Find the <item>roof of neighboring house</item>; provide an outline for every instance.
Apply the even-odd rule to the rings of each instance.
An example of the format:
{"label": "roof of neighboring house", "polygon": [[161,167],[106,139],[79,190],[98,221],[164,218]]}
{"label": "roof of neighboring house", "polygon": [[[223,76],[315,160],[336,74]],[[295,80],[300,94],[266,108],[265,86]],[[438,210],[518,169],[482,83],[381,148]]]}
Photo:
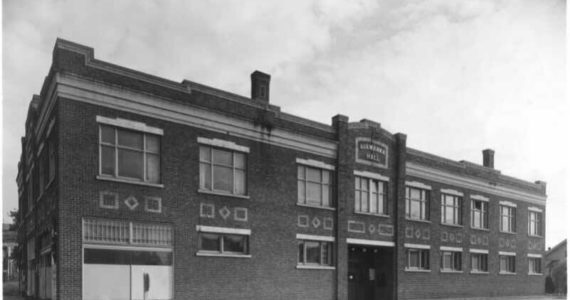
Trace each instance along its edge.
{"label": "roof of neighboring house", "polygon": [[545,254],[545,256],[548,256],[553,252],[557,250],[562,247],[566,248],[567,240],[568,239],[564,239],[564,240],[560,242],[560,243],[548,250]]}

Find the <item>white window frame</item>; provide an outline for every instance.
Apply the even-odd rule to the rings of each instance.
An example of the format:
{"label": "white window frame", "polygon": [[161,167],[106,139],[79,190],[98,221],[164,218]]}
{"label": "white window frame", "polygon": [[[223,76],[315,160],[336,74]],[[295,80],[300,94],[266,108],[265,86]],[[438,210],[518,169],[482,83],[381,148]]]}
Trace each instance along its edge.
{"label": "white window frame", "polygon": [[[220,195],[227,195],[235,197],[248,198],[249,189],[248,188],[248,158],[249,148],[247,147],[238,145],[232,142],[215,139],[211,140],[203,138],[198,138],[199,148],[205,148],[209,150],[210,154],[210,161],[205,161],[201,156],[201,152],[199,149],[199,162],[200,166],[204,165],[209,168],[210,176],[210,183],[211,187],[209,189],[204,186],[200,178],[199,188],[198,192],[207,193],[212,193]],[[216,164],[214,161],[214,150],[229,152],[232,157],[232,191],[217,189],[214,186],[215,179],[214,176],[214,167]],[[240,170],[244,173],[244,190],[243,194],[237,192],[236,171]],[[244,159],[244,164],[243,169],[236,167],[236,156],[238,153],[243,155]],[[198,175],[202,178],[202,173]],[[230,167],[225,165],[224,165],[224,167]],[[200,173],[202,168],[200,167]]]}
{"label": "white window frame", "polygon": [[[476,229],[485,230],[489,230],[489,201],[487,198],[483,198],[483,199],[479,197],[471,196],[471,203],[470,214],[471,218],[470,222],[471,224],[471,228]],[[480,214],[480,218],[479,223],[480,221],[481,226],[475,226],[475,213],[477,210]],[[475,209],[475,203],[481,203],[481,210]]]}
{"label": "white window frame", "polygon": [[[388,211],[388,183],[387,181],[360,175],[355,172],[355,185],[357,180],[367,182],[367,191],[362,190],[360,187],[355,187],[355,194],[359,193],[360,202],[357,206],[356,194],[354,203],[355,207],[355,213],[364,214],[376,215],[381,216],[389,216]],[[362,193],[367,193],[367,211],[362,210]],[[371,212],[371,202],[376,201],[377,208],[378,212]],[[371,187],[373,184],[376,185],[376,199],[372,199],[373,194]],[[383,192],[379,194],[379,187],[382,186]]]}
{"label": "white window frame", "polygon": [[[421,188],[419,185],[412,185],[407,182],[405,189],[405,209],[406,219],[411,220],[425,221],[429,221],[430,217],[429,213],[430,209],[431,187],[428,190],[424,184]],[[411,208],[412,202],[419,202],[420,208],[420,218],[412,218]],[[411,193],[412,189],[420,191],[420,199],[411,199]]]}
{"label": "white window frame", "polygon": [[[507,252],[499,251],[499,274],[502,275],[511,275],[516,274],[516,254],[513,252]],[[507,268],[505,269],[501,268],[503,267],[501,261],[503,258],[507,259],[505,267]],[[509,260],[512,259],[512,266],[513,270],[512,272],[509,268],[510,264]]]}
{"label": "white window frame", "polygon": [[[448,190],[442,190],[441,197],[441,224],[447,225],[462,226],[463,222],[462,212],[463,204],[463,196],[461,196],[457,193],[452,193]],[[454,216],[453,217],[453,221],[450,223],[446,221],[447,213],[446,207],[452,207]],[[450,196],[453,200],[452,206],[447,204],[446,198]]]}
{"label": "white window frame", "polygon": [[[440,271],[443,273],[463,273],[463,267],[462,248],[456,249],[449,247],[440,247]],[[445,257],[449,255],[451,259],[450,262],[450,266],[448,267],[445,266]],[[456,261],[457,256],[459,259],[459,261]]]}
{"label": "white window frame", "polygon": [[[197,225],[196,229],[198,233],[198,251],[196,252],[196,256],[226,257],[241,258],[251,258],[252,256],[250,250],[251,229],[220,227]],[[224,235],[236,235],[241,236],[245,238],[246,247],[246,252],[238,252],[224,251],[223,239]],[[202,250],[201,247],[201,233],[208,234],[212,234],[219,235],[219,244],[220,251]]]}
{"label": "white window frame", "polygon": [[[334,244],[335,238],[331,236],[323,236],[303,234],[296,234],[297,244],[297,269],[317,269],[334,270],[335,268]],[[307,255],[307,242],[319,243],[320,255],[320,263],[310,263],[306,261]],[[323,262],[322,252],[325,246],[328,251],[328,262]],[[299,249],[302,244],[303,248],[303,262],[298,261],[300,260]]]}
{"label": "white window frame", "polygon": [[[528,214],[528,234],[529,236],[538,237],[542,237],[543,233],[542,232],[542,227],[543,221],[542,223],[543,216],[542,212],[537,211],[529,209]],[[532,215],[536,215],[535,216],[533,221]]]}
{"label": "white window frame", "polygon": [[[516,206],[507,205],[503,203],[502,202],[499,206],[500,226],[500,232],[505,233],[516,233]],[[504,230],[504,218],[508,218],[508,226],[507,230]],[[504,209],[507,213],[508,214],[504,214]]]}
{"label": "white window frame", "polygon": [[[541,255],[536,255],[528,254],[528,275],[543,275],[543,272],[542,259]],[[533,262],[538,262],[538,266],[539,272],[535,272],[535,268],[532,268],[536,266]]]}
{"label": "white window frame", "polygon": [[[406,249],[406,262],[405,271],[412,272],[431,272],[430,261],[430,245],[410,244],[407,243],[403,245]],[[418,258],[418,267],[412,267],[411,256],[411,252],[417,252]],[[425,259],[424,253],[427,253],[427,261],[423,260]]]}
{"label": "white window frame", "polygon": [[[320,208],[333,209],[335,208],[333,191],[334,181],[334,166],[328,165],[317,161],[297,159],[297,169],[296,173],[297,185],[297,205]],[[321,195],[320,204],[308,203],[307,198],[307,188],[308,182],[315,184],[319,184],[321,189]],[[307,174],[309,169],[320,171],[320,182],[308,181]],[[299,199],[299,185],[302,181],[304,185],[304,199]],[[323,174],[327,171],[329,180],[328,183],[323,182]],[[323,191],[328,188],[328,199],[325,199]],[[300,167],[303,171],[303,178],[299,178]],[[328,200],[328,205],[324,202]]]}

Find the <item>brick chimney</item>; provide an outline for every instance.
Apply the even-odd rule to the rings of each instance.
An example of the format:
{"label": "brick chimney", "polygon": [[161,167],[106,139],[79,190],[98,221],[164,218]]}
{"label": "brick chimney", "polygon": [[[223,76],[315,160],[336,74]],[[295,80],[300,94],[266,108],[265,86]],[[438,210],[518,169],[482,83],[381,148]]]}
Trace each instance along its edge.
{"label": "brick chimney", "polygon": [[264,102],[269,103],[270,83],[270,75],[261,72],[257,70],[251,74],[251,98],[255,100],[259,100]]}
{"label": "brick chimney", "polygon": [[482,151],[483,155],[483,166],[490,168],[494,168],[494,150],[490,149],[486,149]]}

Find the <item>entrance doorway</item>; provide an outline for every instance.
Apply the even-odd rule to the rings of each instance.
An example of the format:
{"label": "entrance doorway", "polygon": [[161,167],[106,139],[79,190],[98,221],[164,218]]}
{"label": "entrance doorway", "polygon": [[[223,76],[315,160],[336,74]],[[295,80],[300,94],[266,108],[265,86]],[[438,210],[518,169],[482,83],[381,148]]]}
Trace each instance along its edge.
{"label": "entrance doorway", "polygon": [[348,245],[348,290],[349,300],[367,300],[392,299],[394,282],[393,271],[393,248],[389,247],[384,247],[357,245]]}

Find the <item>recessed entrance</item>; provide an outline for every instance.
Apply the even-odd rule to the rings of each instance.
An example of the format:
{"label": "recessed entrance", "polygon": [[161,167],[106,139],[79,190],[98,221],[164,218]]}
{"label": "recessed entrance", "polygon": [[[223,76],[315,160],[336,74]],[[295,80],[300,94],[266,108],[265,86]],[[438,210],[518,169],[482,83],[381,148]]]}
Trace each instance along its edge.
{"label": "recessed entrance", "polygon": [[393,271],[393,248],[389,247],[366,246],[360,245],[348,245],[348,300],[392,299],[394,282]]}

